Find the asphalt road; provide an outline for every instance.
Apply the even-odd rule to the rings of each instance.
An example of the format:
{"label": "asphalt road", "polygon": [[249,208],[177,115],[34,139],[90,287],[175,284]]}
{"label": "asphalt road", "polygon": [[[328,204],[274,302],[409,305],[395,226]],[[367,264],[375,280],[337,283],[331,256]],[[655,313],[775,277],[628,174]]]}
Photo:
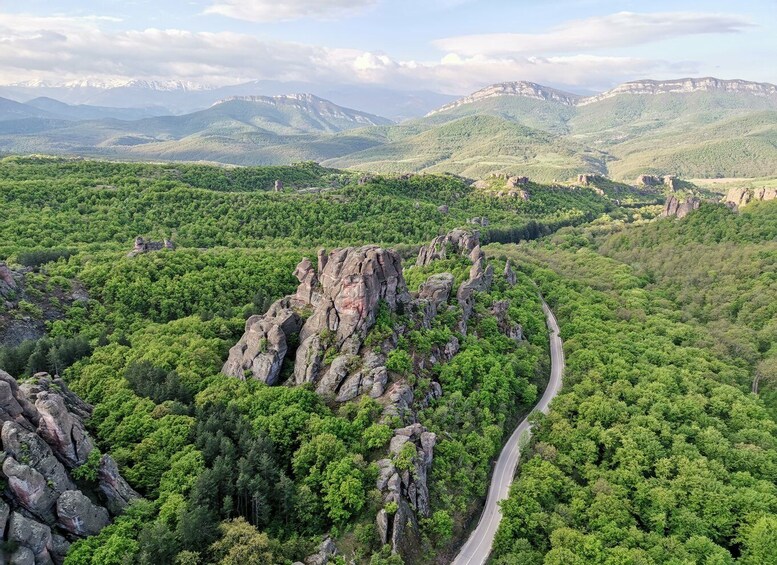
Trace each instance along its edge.
{"label": "asphalt road", "polygon": [[[501,519],[501,510],[497,502],[507,498],[520,455],[520,444],[523,437],[529,438],[530,424],[525,418],[515,430],[503,449],[496,463],[485,506],[477,526],[451,565],[480,565],[485,564],[490,553],[495,535]],[[556,318],[543,299],[543,307],[550,332],[551,372],[548,385],[542,397],[534,409],[547,414],[550,401],[557,395],[561,387],[564,364],[564,355]]]}

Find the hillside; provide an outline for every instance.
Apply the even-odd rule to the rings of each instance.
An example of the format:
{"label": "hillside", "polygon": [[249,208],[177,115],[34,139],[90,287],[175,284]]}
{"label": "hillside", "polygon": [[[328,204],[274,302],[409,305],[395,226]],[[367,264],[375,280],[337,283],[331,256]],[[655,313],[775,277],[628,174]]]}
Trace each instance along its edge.
{"label": "hillside", "polygon": [[[605,226],[566,230],[541,243],[490,249],[512,259],[534,278],[558,314],[567,356],[565,383],[547,418],[540,418],[506,502],[492,557],[494,563],[639,563],[706,562],[766,564],[773,560],[777,505],[775,423],[775,276],[777,201],[750,204],[736,213],[722,206],[706,205],[682,220],[665,219],[643,225],[621,227]],[[767,376],[768,388],[760,387],[762,375]]]}
{"label": "hillside", "polygon": [[124,159],[210,161],[244,165],[282,164],[311,159],[334,166],[385,172],[447,172],[476,178],[498,173],[532,177],[542,182],[567,181],[583,173],[603,174],[620,181],[633,182],[641,173],[699,178],[769,176],[777,165],[774,124],[777,117],[777,86],[765,84],[705,78],[668,81],[632,81],[596,96],[582,97],[533,83],[521,82],[496,84],[444,106],[424,117],[396,124],[385,118],[340,106],[312,95],[240,96],[227,98],[204,110],[182,115],[117,120],[145,110],[68,106],[43,98],[22,105],[8,100],[0,105],[0,151],[15,153],[68,153]]}
{"label": "hillside", "polygon": [[[41,157],[10,157],[0,160],[0,295],[9,311],[0,320],[14,335],[20,323],[37,331],[0,344],[0,378],[11,392],[0,417],[28,430],[60,401],[83,407],[76,419],[63,409],[48,421],[73,427],[84,452],[52,476],[53,458],[39,460],[5,437],[7,488],[1,493],[17,525],[22,517],[33,522],[28,536],[6,527],[0,557],[33,551],[72,563],[220,563],[224,552],[250,547],[270,563],[323,560],[334,552],[360,565],[449,563],[479,515],[489,485],[491,465],[517,422],[528,415],[548,381],[548,337],[538,287],[557,313],[568,361],[562,389],[547,418],[536,419],[536,438],[527,448],[496,541],[495,563],[573,562],[576,555],[650,562],[650,555],[692,562],[713,554],[726,564],[737,554],[756,555],[777,512],[773,431],[777,404],[774,343],[776,201],[745,203],[736,212],[720,204],[704,204],[683,219],[650,220],[658,192],[596,178],[590,187],[571,188],[528,182],[515,191],[502,176],[477,185],[447,174],[377,175],[327,168],[311,163],[279,167],[220,167],[203,165],[125,163]],[[456,123],[491,131],[499,117],[474,116],[450,122],[448,147],[461,151]],[[552,135],[507,122],[506,131],[548,146],[559,141]],[[40,426],[26,438],[46,453],[67,452]],[[107,504],[116,497],[112,484],[129,504],[122,515]],[[56,501],[75,497],[80,503],[66,514]],[[408,140],[433,133],[407,128]],[[15,420],[12,398],[27,409]],[[373,128],[388,138],[396,128]],[[65,534],[70,544],[48,542]],[[47,496],[31,497],[37,484]]]}
{"label": "hillside", "polygon": [[570,178],[582,170],[604,173],[606,169],[602,154],[585,148],[558,136],[525,126],[508,119],[491,115],[476,114],[437,124],[431,124],[427,121],[414,123],[408,126],[400,125],[384,143],[369,149],[325,162],[330,166],[389,172],[448,172],[469,177],[483,177],[494,171],[520,171],[541,183]]}

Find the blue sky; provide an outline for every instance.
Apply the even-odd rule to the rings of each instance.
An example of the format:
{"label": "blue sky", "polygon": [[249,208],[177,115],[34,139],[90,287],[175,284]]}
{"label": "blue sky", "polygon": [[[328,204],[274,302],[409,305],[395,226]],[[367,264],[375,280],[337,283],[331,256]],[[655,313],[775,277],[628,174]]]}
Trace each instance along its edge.
{"label": "blue sky", "polygon": [[408,89],[423,88],[459,94],[496,81],[529,80],[581,92],[601,90],[635,78],[671,78],[708,75],[777,83],[777,1],[757,0],[746,2],[655,0],[651,2],[583,0],[510,1],[506,0],[121,0],[57,0],[28,0],[23,3],[0,0],[0,84],[36,80],[63,82],[87,79],[117,81],[138,78],[224,85],[253,79],[289,80],[336,84],[369,83]]}

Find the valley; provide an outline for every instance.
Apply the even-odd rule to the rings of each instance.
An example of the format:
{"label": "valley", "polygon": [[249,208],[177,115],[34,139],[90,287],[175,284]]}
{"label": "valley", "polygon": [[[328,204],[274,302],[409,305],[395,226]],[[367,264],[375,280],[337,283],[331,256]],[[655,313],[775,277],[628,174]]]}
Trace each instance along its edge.
{"label": "valley", "polygon": [[[777,87],[771,84],[706,78],[669,81],[633,81],[597,95],[584,97],[528,82],[503,83],[491,86],[429,112],[396,122],[368,112],[347,108],[310,94],[283,94],[271,96],[235,95],[216,101],[203,110],[172,116],[161,116],[154,109],[67,105],[39,97],[25,104],[5,99],[0,106],[0,153],[78,154],[121,160],[168,160],[253,165],[316,161],[327,166],[385,173],[432,172],[483,178],[493,173],[526,176],[544,183],[568,181],[579,174],[594,173],[630,183],[641,174],[676,175],[683,178],[772,177],[777,161]],[[139,119],[147,111],[153,115]]]}
{"label": "valley", "polygon": [[[19,425],[50,459],[27,459],[22,448],[3,435],[8,482],[3,497],[12,524],[29,523],[29,535],[6,529],[7,554],[60,563],[226,563],[244,554],[271,563],[350,561],[367,564],[482,562],[506,563],[578,559],[588,564],[622,556],[662,563],[708,555],[748,558],[768,550],[769,528],[777,512],[773,434],[777,395],[773,375],[777,196],[772,179],[694,181],[646,177],[639,186],[590,175],[563,186],[503,175],[473,181],[449,174],[374,174],[307,163],[270,167],[229,167],[179,163],[124,163],[77,158],[11,156],[0,161],[2,296],[0,375],[7,384],[3,430]],[[46,420],[57,429],[79,429],[75,453],[55,475],[46,461],[65,457]],[[716,514],[702,494],[710,483],[724,495],[727,509]],[[58,394],[67,408],[43,419],[49,400]],[[100,516],[76,530],[65,514]],[[28,477],[39,477],[45,496],[38,498]]]}

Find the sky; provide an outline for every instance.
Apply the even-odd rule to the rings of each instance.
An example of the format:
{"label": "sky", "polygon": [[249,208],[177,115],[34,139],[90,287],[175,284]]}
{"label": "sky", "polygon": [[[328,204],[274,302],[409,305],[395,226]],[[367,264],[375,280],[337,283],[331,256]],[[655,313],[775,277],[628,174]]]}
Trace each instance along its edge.
{"label": "sky", "polygon": [[626,1],[592,0],[24,0],[0,0],[0,85],[39,80],[55,84],[78,80],[117,81],[133,79],[178,80],[204,85],[220,86],[255,80],[301,81],[329,85],[370,84],[405,90],[429,90],[462,95],[495,82],[527,80],[580,93],[602,91],[629,80],[709,76],[777,83],[777,0],[678,0]]}

